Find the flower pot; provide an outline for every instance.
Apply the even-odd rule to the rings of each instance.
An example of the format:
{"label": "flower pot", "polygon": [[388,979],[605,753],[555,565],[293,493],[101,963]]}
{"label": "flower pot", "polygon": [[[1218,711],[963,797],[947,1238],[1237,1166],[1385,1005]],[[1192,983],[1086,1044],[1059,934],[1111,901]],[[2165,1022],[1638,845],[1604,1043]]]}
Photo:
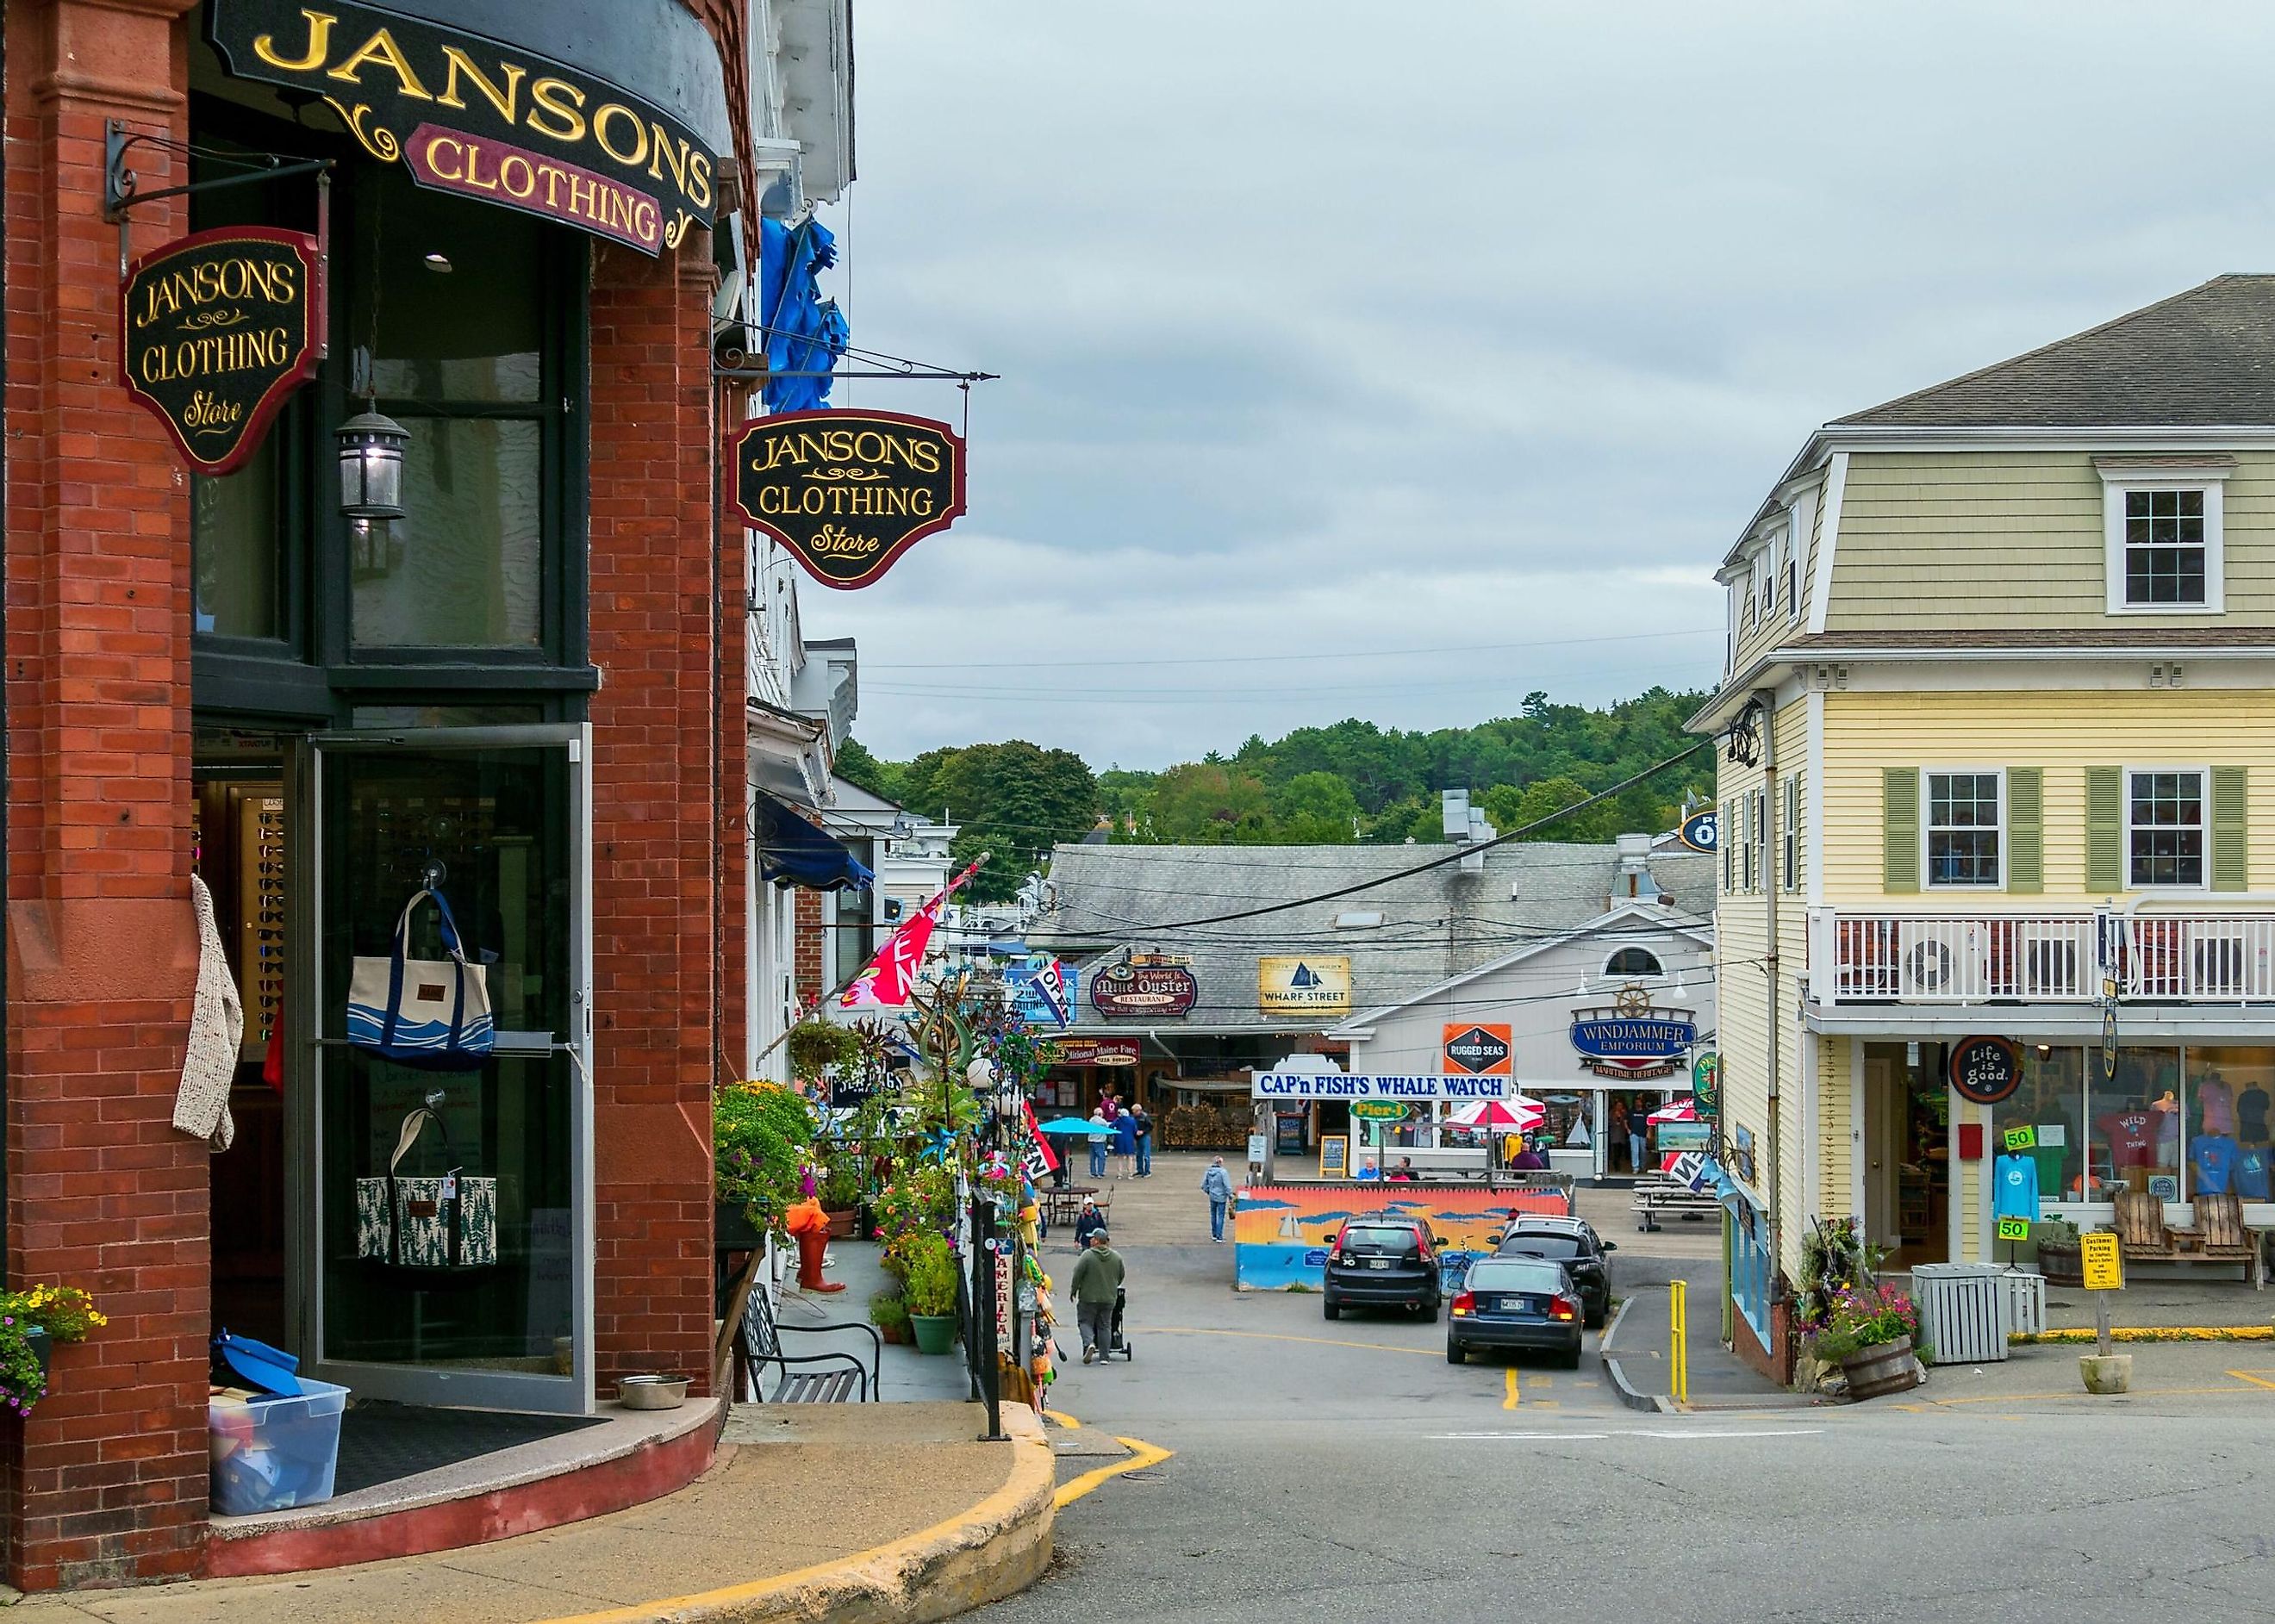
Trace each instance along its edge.
{"label": "flower pot", "polygon": [[834,1239],[852,1239],[858,1232],[858,1210],[853,1206],[839,1209],[824,1208],[825,1214],[828,1220],[828,1235]]}
{"label": "flower pot", "polygon": [[954,1347],[956,1332],[956,1320],[954,1315],[911,1315],[908,1321],[918,1352],[928,1355],[946,1355]]}
{"label": "flower pot", "polygon": [[1905,1337],[1887,1342],[1864,1347],[1840,1361],[1841,1368],[1848,1380],[1850,1397],[1855,1400],[1869,1399],[1908,1389],[1916,1383],[1911,1339]]}
{"label": "flower pot", "polygon": [[2128,1391],[2133,1356],[2129,1354],[2097,1355],[2081,1355],[2079,1362],[2083,1384],[2089,1393],[2098,1394],[2119,1394]]}
{"label": "flower pot", "polygon": [[53,1337],[45,1328],[39,1326],[27,1326],[25,1331],[26,1341],[36,1357],[44,1384],[49,1373],[53,1343]]}
{"label": "flower pot", "polygon": [[910,1340],[906,1325],[901,1322],[890,1322],[877,1326],[881,1340],[884,1343],[895,1345],[905,1345]]}
{"label": "flower pot", "polygon": [[2080,1245],[2077,1242],[2040,1241],[2037,1244],[2037,1262],[2049,1285],[2082,1289],[2083,1281]]}

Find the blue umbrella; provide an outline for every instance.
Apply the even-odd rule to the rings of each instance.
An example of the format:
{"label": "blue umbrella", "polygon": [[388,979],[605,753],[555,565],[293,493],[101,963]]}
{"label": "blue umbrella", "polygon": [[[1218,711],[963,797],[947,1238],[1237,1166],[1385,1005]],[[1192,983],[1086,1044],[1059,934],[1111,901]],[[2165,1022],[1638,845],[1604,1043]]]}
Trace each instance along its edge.
{"label": "blue umbrella", "polygon": [[1074,1117],[1067,1116],[1040,1124],[1038,1131],[1047,1135],[1085,1136],[1093,1137],[1110,1137],[1114,1130],[1109,1125]]}

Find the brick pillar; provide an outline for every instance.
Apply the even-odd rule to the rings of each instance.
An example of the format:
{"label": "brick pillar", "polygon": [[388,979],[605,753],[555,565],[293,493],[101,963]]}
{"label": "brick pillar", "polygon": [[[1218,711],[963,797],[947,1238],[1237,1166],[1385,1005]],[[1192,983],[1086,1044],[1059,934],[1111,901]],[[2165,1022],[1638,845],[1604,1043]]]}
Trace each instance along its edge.
{"label": "brick pillar", "polygon": [[820,893],[800,887],[792,890],[794,943],[793,989],[802,1006],[810,1005],[828,990],[823,983],[824,958],[823,949],[824,932]]}
{"label": "brick pillar", "polygon": [[719,623],[726,610],[712,499],[714,445],[708,323],[714,276],[708,236],[692,232],[678,252],[654,260],[622,246],[597,245],[591,306],[591,657],[604,676],[593,699],[596,1326],[601,1379],[631,1370],[673,1370],[707,1384],[713,1330],[711,1099],[732,982],[720,972],[722,707],[741,711],[741,691],[723,689]]}
{"label": "brick pillar", "polygon": [[[186,60],[178,19],[187,0],[17,0],[5,13],[7,333],[5,602],[8,767],[6,1200],[8,1283],[66,1280],[92,1289],[111,1322],[85,1345],[57,1350],[50,1396],[27,1422],[0,1427],[9,1577],[26,1589],[158,1578],[194,1570],[203,1545],[208,1472],[205,1405],[209,1285],[207,1146],[169,1126],[190,1011],[197,947],[188,897],[190,601],[186,480],[155,421],[131,404],[117,381],[118,234],[100,216],[105,119],[153,133],[185,135]],[[136,211],[132,250],[139,253],[183,232],[185,214],[176,200]],[[138,149],[133,162],[145,191],[183,180],[162,150]]]}

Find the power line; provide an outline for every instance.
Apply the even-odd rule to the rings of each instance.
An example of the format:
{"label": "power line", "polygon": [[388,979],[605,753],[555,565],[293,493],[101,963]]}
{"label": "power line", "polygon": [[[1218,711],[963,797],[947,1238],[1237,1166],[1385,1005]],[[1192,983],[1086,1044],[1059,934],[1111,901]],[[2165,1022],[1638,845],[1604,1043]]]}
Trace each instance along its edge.
{"label": "power line", "polygon": [[[1333,660],[1340,663],[1359,659],[1398,658],[1447,653],[1516,651],[1692,636],[1723,635],[1724,629],[1717,627],[1515,643],[1453,646],[1392,650],[1355,651],[1339,650],[1304,653],[1108,661],[1083,658],[1079,662],[1084,668],[1126,668],[1151,669],[1159,667]],[[1032,670],[1037,663],[1032,658],[1019,661],[891,662],[864,664],[865,670],[1005,669]]]}

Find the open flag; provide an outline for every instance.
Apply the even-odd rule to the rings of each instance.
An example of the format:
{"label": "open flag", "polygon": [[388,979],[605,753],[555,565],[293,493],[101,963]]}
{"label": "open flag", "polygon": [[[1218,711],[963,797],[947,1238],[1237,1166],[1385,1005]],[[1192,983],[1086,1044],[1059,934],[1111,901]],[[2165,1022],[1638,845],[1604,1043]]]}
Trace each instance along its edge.
{"label": "open flag", "polygon": [[1059,1159],[1043,1135],[1031,1103],[1022,1102],[1028,1137],[1023,1159],[1027,1176],[1039,1185],[1059,1168]]}
{"label": "open flag", "polygon": [[931,936],[939,924],[947,899],[970,880],[980,864],[975,861],[908,920],[891,937],[835,1001],[843,1009],[898,1008],[907,1005],[911,986],[923,963]]}
{"label": "open flag", "polygon": [[1056,957],[1049,957],[1034,971],[1028,984],[1038,1000],[1057,1025],[1063,1027],[1069,1024],[1070,1017],[1062,969]]}

